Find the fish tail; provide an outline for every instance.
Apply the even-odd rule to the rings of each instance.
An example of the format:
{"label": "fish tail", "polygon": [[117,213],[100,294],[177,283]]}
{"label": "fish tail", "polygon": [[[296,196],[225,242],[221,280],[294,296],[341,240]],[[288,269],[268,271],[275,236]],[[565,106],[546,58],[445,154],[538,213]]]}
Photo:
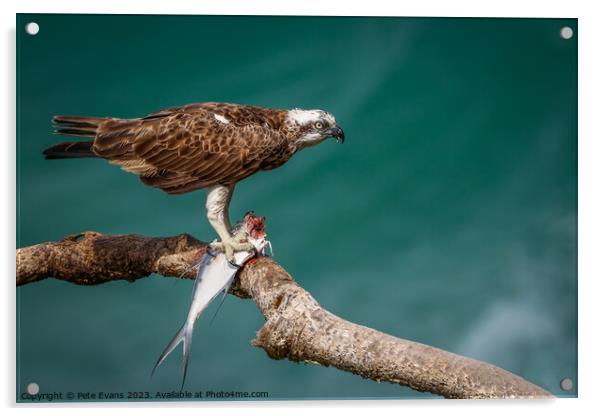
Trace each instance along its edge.
{"label": "fish tail", "polygon": [[182,373],[182,377],[181,390],[183,390],[186,378],[189,360],[191,349],[191,345],[194,323],[190,324],[185,324],[185,331],[183,335],[183,342]]}
{"label": "fish tail", "polygon": [[183,344],[183,376],[181,389],[183,388],[186,376],[188,364],[191,348],[191,344],[194,326],[194,320],[187,320],[185,323],[172,339],[161,354],[158,359],[151,373],[152,378],[156,370],[173,350],[182,342]]}

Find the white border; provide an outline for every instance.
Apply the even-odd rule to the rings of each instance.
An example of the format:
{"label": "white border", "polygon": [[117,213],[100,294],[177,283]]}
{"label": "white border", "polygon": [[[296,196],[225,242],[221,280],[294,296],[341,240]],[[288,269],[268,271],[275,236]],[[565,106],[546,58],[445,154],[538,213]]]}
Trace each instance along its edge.
{"label": "white border", "polygon": [[331,0],[304,0],[300,1],[264,0],[195,1],[183,0],[175,0],[156,2],[126,1],[115,1],[111,0],[82,2],[75,0],[59,0],[50,2],[21,0],[17,8],[18,11],[24,13],[107,13],[134,14],[223,14],[246,15],[319,15],[374,16],[388,15],[399,16],[477,16],[520,17],[577,17],[578,12],[587,9],[586,2],[582,7],[578,1],[567,2],[554,0],[542,1],[511,0],[492,2],[487,2],[472,0],[449,1],[443,0],[429,0],[418,2],[396,2],[388,0],[353,1]]}
{"label": "white border", "polygon": [[[10,4],[6,0],[0,3],[4,35],[1,67],[4,96],[0,102],[3,132],[1,158],[3,195],[6,201],[1,205],[3,223],[2,254],[4,293],[4,318],[2,322],[5,339],[0,345],[5,362],[0,388],[3,406],[14,407],[15,387],[15,289],[13,284],[15,236],[15,57],[15,13],[108,13],[131,14],[186,14],[355,15],[536,17],[579,17],[578,39],[579,46],[579,399],[565,399],[546,402],[528,402],[408,401],[282,402],[256,403],[177,403],[180,412],[229,414],[237,410],[252,414],[285,414],[329,413],[340,409],[351,415],[363,414],[373,409],[380,414],[398,414],[404,412],[459,414],[477,414],[506,415],[519,411],[560,415],[577,414],[600,407],[596,400],[600,384],[600,301],[602,273],[598,261],[602,247],[596,237],[601,235],[600,218],[602,214],[600,171],[600,150],[602,138],[600,123],[602,112],[600,105],[602,68],[599,49],[602,38],[600,15],[593,1],[538,1],[516,0],[495,1],[453,0],[397,2],[384,0],[357,1],[311,0],[294,1],[256,0],[203,1],[199,0],[138,0],[126,1],[103,0],[95,1],[67,0],[35,1],[24,0]],[[142,411],[146,414],[164,414],[165,408],[177,405],[159,403],[147,404],[86,405],[86,412],[106,412],[107,407],[128,407],[132,411]],[[71,405],[58,404],[43,407],[43,411],[52,413],[76,411],[83,404]],[[28,408],[41,406],[23,405]]]}

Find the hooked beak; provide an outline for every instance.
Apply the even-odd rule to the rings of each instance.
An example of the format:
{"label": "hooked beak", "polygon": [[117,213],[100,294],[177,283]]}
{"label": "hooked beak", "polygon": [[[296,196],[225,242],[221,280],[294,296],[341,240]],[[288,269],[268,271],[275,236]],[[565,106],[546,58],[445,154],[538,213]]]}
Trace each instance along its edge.
{"label": "hooked beak", "polygon": [[345,137],[344,131],[337,125],[329,130],[329,135],[330,137],[334,137],[339,143],[344,143]]}

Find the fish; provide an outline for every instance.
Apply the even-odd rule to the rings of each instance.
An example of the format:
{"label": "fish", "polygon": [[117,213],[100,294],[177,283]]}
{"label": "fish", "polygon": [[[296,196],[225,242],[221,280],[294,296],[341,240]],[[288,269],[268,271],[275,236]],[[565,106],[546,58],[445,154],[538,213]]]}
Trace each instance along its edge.
{"label": "fish", "polygon": [[199,262],[195,265],[198,269],[193,288],[191,304],[185,322],[160,355],[151,373],[152,378],[157,369],[179,344],[183,343],[182,373],[183,371],[181,391],[185,383],[191,349],[191,345],[195,322],[207,307],[219,294],[223,292],[222,303],[239,270],[251,259],[257,256],[266,255],[266,248],[269,247],[272,255],[271,244],[266,238],[265,227],[265,217],[255,217],[254,213],[248,212],[243,219],[233,227],[232,231],[235,238],[244,238],[252,244],[254,249],[250,251],[241,251],[234,253],[234,262],[228,261],[224,253],[213,251],[208,247]]}

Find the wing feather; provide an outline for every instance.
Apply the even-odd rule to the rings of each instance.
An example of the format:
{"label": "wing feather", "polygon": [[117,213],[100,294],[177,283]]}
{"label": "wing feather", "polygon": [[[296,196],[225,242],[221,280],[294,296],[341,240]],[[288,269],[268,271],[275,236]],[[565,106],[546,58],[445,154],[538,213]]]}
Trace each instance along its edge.
{"label": "wing feather", "polygon": [[[260,170],[267,155],[273,154],[287,142],[285,138],[275,127],[280,110],[271,110],[217,103],[203,103],[162,110],[144,118],[127,120],[109,119],[99,126],[94,144],[95,153],[121,166],[125,170],[139,174],[145,184],[159,188],[169,193],[182,193],[212,185],[234,183]],[[222,115],[221,119],[216,118],[215,114]]]}

